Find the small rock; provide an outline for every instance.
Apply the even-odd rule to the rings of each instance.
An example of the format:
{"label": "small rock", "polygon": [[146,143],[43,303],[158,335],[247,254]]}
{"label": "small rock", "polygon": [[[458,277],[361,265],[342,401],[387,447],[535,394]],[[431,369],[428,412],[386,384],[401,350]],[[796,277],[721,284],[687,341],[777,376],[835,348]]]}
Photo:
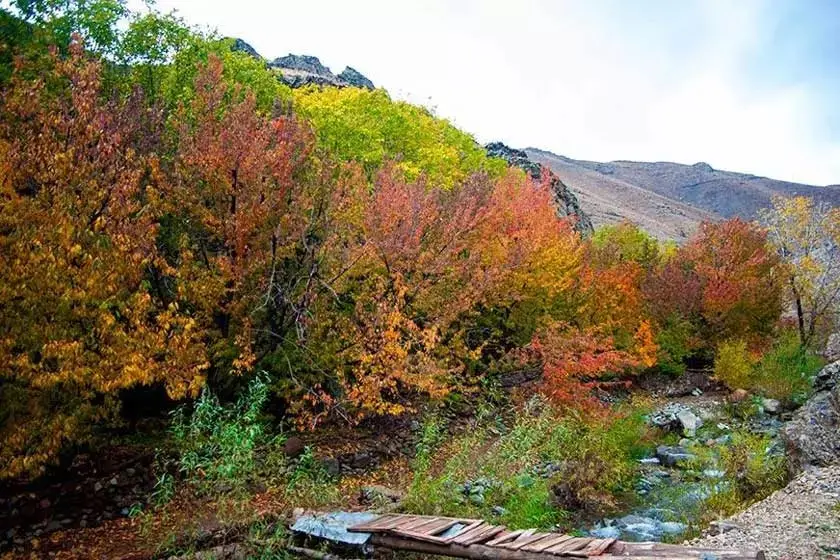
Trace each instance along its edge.
{"label": "small rock", "polygon": [[506,515],[507,511],[504,507],[500,506],[497,505],[492,508],[492,513],[497,516],[501,516]]}
{"label": "small rock", "polygon": [[745,400],[749,397],[749,393],[743,389],[737,389],[729,395],[729,401],[735,403],[743,402]]}
{"label": "small rock", "polygon": [[663,465],[670,467],[678,466],[694,458],[694,456],[686,451],[683,447],[673,446],[665,446],[664,445],[657,447],[656,455]]}
{"label": "small rock", "polygon": [[715,528],[717,533],[721,534],[729,532],[733,530],[740,530],[743,528],[738,524],[731,521],[722,520],[720,521],[712,521],[710,525]]}
{"label": "small rock", "polygon": [[94,486],[94,491],[97,492],[101,491],[103,487],[101,483],[100,482],[96,482]]}
{"label": "small rock", "polygon": [[341,466],[338,460],[334,458],[327,458],[322,461],[322,466],[324,470],[327,475],[334,478],[339,476],[341,473]]}
{"label": "small rock", "polygon": [[109,482],[111,486],[114,486],[118,485],[118,478],[119,477],[115,476]]}
{"label": "small rock", "polygon": [[389,502],[396,503],[400,502],[402,498],[402,494],[397,491],[381,485],[372,485],[362,487],[360,491],[360,502],[366,504],[380,504]]}
{"label": "small rock", "polygon": [[700,396],[704,393],[703,392],[699,387],[697,388],[696,388],[691,391],[691,395],[695,396],[696,397]]}
{"label": "small rock", "polygon": [[762,407],[764,411],[771,414],[778,414],[781,408],[781,404],[778,400],[766,398],[762,400]]}
{"label": "small rock", "polygon": [[686,436],[693,437],[696,435],[696,431],[703,425],[703,420],[688,409],[685,409],[678,412],[676,416],[682,427],[683,432]]}
{"label": "small rock", "polygon": [[296,436],[292,436],[285,441],[283,445],[283,453],[289,458],[297,458],[305,451],[305,445],[302,439]]}

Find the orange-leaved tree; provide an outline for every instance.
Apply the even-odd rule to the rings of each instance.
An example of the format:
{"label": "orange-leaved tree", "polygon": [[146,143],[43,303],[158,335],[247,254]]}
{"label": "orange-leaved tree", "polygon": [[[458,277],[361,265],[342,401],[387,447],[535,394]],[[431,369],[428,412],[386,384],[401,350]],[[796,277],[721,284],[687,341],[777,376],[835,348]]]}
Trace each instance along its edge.
{"label": "orange-leaved tree", "polygon": [[154,115],[136,99],[106,102],[100,94],[100,65],[90,61],[76,42],[65,59],[53,53],[49,67],[35,80],[16,73],[3,95],[0,125],[0,305],[5,310],[0,327],[0,381],[2,385],[0,475],[38,472],[67,443],[78,443],[90,436],[92,421],[114,417],[119,390],[138,385],[163,382],[171,396],[177,398],[196,393],[202,384],[206,364],[195,321],[172,302],[161,301],[149,288],[153,268],[165,266],[156,253],[156,208],[162,196],[157,182],[159,162],[138,140],[155,138]]}
{"label": "orange-leaved tree", "polygon": [[704,341],[713,349],[716,343],[731,337],[762,339],[772,333],[781,315],[782,297],[780,278],[780,260],[768,245],[766,232],[757,224],[736,218],[722,222],[702,224],[699,230],[662,270],[663,277],[655,284],[664,289],[655,295],[663,309],[671,309],[695,320]]}

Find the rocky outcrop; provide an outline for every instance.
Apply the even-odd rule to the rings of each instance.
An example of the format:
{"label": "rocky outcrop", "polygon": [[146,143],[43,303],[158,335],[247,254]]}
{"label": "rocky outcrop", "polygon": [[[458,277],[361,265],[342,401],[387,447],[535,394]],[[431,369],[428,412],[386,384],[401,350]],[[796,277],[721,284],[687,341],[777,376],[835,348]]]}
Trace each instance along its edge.
{"label": "rocky outcrop", "polygon": [[234,38],[231,46],[231,50],[238,52],[242,52],[249,55],[258,60],[262,60],[263,58],[251,45],[243,40],[238,38]]}
{"label": "rocky outcrop", "polygon": [[593,226],[590,217],[582,211],[576,196],[552,171],[538,163],[532,161],[524,151],[511,148],[499,141],[485,145],[488,156],[504,159],[509,165],[521,168],[535,180],[542,180],[543,174],[547,176],[549,186],[553,192],[559,216],[572,216],[575,220],[575,229],[584,236],[593,233]]}
{"label": "rocky outcrop", "polygon": [[282,80],[291,87],[295,88],[310,85],[341,87],[358,87],[370,89],[374,89],[373,83],[361,73],[348,66],[342,73],[336,76],[330,69],[322,64],[316,56],[288,54],[287,56],[276,58],[267,65],[280,71]]}
{"label": "rocky outcrop", "polygon": [[338,76],[338,78],[343,80],[351,86],[373,90],[375,87],[372,81],[370,80],[358,71],[348,65]]}
{"label": "rocky outcrop", "polygon": [[792,420],[783,429],[781,433],[787,448],[790,470],[797,472],[808,466],[825,466],[840,463],[840,361],[827,365],[818,375],[814,385],[819,391],[796,412]]}

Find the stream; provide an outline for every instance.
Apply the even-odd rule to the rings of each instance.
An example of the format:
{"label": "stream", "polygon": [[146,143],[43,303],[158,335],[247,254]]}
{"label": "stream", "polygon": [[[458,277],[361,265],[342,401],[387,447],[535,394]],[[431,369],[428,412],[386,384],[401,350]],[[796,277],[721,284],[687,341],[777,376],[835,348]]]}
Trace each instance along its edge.
{"label": "stream", "polygon": [[581,528],[582,532],[601,538],[615,538],[628,541],[679,541],[689,530],[701,528],[704,501],[710,496],[726,490],[729,483],[720,456],[721,450],[731,445],[733,429],[769,436],[772,443],[765,451],[768,455],[784,455],[784,448],[778,435],[783,423],[776,415],[780,409],[775,401],[756,403],[757,415],[747,420],[734,419],[726,416],[723,403],[710,398],[698,398],[686,403],[670,403],[650,415],[650,423],[670,432],[670,440],[682,436],[675,445],[660,444],[653,455],[640,460],[641,476],[635,488],[638,501],[634,507],[613,517],[602,519],[593,526]]}

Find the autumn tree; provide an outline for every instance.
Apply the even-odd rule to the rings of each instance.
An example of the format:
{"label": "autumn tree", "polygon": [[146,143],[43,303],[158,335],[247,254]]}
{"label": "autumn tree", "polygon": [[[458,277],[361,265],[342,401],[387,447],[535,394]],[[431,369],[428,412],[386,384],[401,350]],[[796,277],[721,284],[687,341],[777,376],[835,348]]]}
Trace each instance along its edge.
{"label": "autumn tree", "polygon": [[144,103],[135,99],[107,102],[100,95],[100,65],[89,61],[78,44],[73,44],[68,59],[52,55],[50,71],[34,81],[17,74],[3,95],[0,117],[0,276],[0,305],[5,310],[0,329],[3,449],[0,453],[0,471],[6,475],[37,471],[67,443],[83,441],[89,436],[93,421],[114,418],[119,390],[141,384],[163,382],[172,398],[194,395],[202,385],[206,362],[194,319],[173,304],[160,300],[148,289],[151,270],[165,265],[155,252],[156,223],[155,208],[163,195],[156,179],[160,162],[136,140],[154,138],[154,115],[145,114]]}
{"label": "autumn tree", "polygon": [[811,345],[819,335],[827,335],[835,328],[840,317],[840,209],[832,208],[824,203],[817,203],[806,197],[775,197],[771,208],[762,212],[762,220],[767,228],[770,241],[781,259],[788,265],[785,269],[787,295],[795,307],[800,341],[803,346]]}
{"label": "autumn tree", "polygon": [[451,190],[431,188],[423,181],[409,181],[400,169],[391,166],[378,174],[368,200],[363,205],[362,231],[350,260],[354,266],[333,286],[339,296],[336,302],[352,302],[351,313],[338,313],[334,322],[342,327],[331,330],[343,339],[341,384],[349,405],[361,416],[399,413],[410,407],[414,395],[438,397],[459,384],[465,361],[481,352],[481,344],[471,344],[465,337],[475,313],[482,308],[512,306],[530,298],[551,298],[569,287],[580,258],[579,239],[566,220],[558,220],[547,189],[514,170],[497,180],[479,174]]}
{"label": "autumn tree", "polygon": [[424,175],[434,187],[448,189],[463,182],[474,172],[485,171],[499,177],[506,166],[502,160],[488,158],[483,148],[469,135],[453,126],[445,120],[436,117],[424,108],[393,100],[385,90],[370,91],[358,88],[305,88],[294,90],[295,109],[303,117],[312,122],[317,132],[319,144],[342,161],[353,161],[361,164],[369,175],[374,176],[385,162],[394,161],[410,181]]}
{"label": "autumn tree", "polygon": [[722,222],[702,224],[699,230],[662,269],[660,279],[653,284],[662,290],[653,293],[663,308],[677,311],[682,317],[690,320],[695,314],[702,337],[710,347],[722,340],[736,336],[751,338],[764,338],[771,334],[781,314],[780,260],[768,245],[766,232],[756,224],[736,218]]}

